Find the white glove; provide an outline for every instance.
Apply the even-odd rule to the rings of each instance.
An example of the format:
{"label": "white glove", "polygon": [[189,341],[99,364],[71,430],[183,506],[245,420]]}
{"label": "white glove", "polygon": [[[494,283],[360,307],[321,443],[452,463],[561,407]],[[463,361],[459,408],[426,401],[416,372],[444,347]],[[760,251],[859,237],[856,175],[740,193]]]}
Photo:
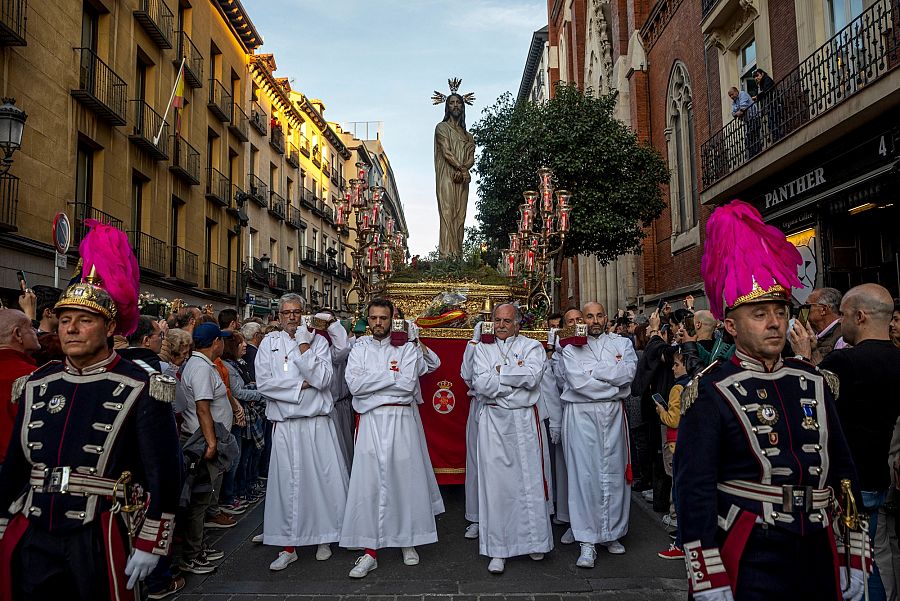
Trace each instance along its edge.
{"label": "white glove", "polygon": [[693,598],[697,601],[734,601],[733,595],[730,586],[723,586],[716,588],[693,593]]}
{"label": "white glove", "polygon": [[865,576],[862,570],[854,568],[850,568],[850,582],[847,583],[847,569],[843,566],[839,568],[840,578],[840,585],[844,601],[859,601],[862,597],[864,592]]}
{"label": "white glove", "polygon": [[137,549],[135,549],[129,558],[124,571],[126,576],[130,576],[127,585],[127,590],[132,590],[139,580],[144,580],[151,572],[157,566],[160,556]]}
{"label": "white glove", "polygon": [[299,344],[306,344],[311,345],[314,339],[315,335],[315,331],[310,329],[306,326],[301,324],[297,329],[294,336],[295,341]]}
{"label": "white glove", "polygon": [[550,435],[550,439],[552,444],[559,444],[561,436],[561,427],[552,427],[552,425],[549,429]]}

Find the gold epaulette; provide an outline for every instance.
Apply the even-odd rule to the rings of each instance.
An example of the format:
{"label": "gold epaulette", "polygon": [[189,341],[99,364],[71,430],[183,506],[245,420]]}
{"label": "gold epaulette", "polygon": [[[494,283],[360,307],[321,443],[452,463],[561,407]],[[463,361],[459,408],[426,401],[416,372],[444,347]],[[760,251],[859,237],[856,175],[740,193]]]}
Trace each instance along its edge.
{"label": "gold epaulette", "polygon": [[149,377],[149,393],[152,398],[162,402],[171,403],[175,401],[177,380],[173,377],[157,373]]}
{"label": "gold epaulette", "polygon": [[17,404],[24,391],[26,384],[32,374],[30,374],[17,378],[12,384],[11,395],[11,402]]}
{"label": "gold epaulette", "polygon": [[840,385],[839,378],[836,373],[823,369],[817,370],[820,372],[829,388],[830,389],[835,400],[837,400],[839,396]]}
{"label": "gold epaulette", "polygon": [[711,372],[714,368],[718,366],[721,361],[715,360],[709,365],[694,376],[683,389],[681,397],[681,414],[684,415],[697,399],[699,393],[700,379],[705,375]]}

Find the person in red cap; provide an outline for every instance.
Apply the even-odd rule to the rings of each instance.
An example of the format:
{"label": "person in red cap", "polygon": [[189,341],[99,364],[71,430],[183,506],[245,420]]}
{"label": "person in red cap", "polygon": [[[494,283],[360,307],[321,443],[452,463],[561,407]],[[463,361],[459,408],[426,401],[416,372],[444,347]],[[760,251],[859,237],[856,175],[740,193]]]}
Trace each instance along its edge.
{"label": "person in red cap", "polygon": [[[735,340],[736,351],[731,359],[716,361],[689,382],[683,394],[675,464],[676,505],[692,598],[701,601],[730,601],[815,599],[819,601],[856,600],[862,598],[866,572],[871,564],[868,536],[862,529],[853,503],[862,503],[852,459],[835,408],[837,378],[802,359],[783,357],[792,287],[802,287],[796,273],[801,256],[777,228],[764,224],[756,208],[737,200],[716,210],[708,221],[702,272],[712,313]],[[836,515],[835,507],[843,507],[843,516]]]}
{"label": "person in red cap", "polygon": [[59,319],[59,334],[65,361],[52,361],[14,384],[13,396],[21,406],[0,477],[0,599],[135,599],[134,587],[155,568],[160,558],[169,555],[179,494],[181,457],[171,404],[175,390],[175,379],[142,368],[115,353],[110,342],[113,335],[129,335],[137,325],[138,267],[124,232],[88,219],[86,225],[92,228],[79,247],[86,277],[70,286],[53,308]]}

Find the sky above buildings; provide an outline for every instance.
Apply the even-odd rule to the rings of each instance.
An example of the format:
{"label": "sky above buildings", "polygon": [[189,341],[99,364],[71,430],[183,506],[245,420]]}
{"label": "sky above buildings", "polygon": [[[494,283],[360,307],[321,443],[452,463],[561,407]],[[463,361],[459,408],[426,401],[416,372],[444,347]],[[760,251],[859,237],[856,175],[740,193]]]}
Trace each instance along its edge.
{"label": "sky above buildings", "polygon": [[[443,106],[433,106],[429,98],[435,89],[448,94],[447,79],[456,76],[463,80],[460,92],[475,92],[476,102],[465,109],[469,127],[505,90],[517,93],[533,31],[546,25],[546,0],[243,0],[244,5],[265,43],[256,53],[274,53],[277,66],[276,77],[289,77],[292,87],[312,98],[321,98],[326,104],[325,118],[339,123],[382,121],[382,139],[392,165],[410,232],[410,253],[424,255],[437,247],[439,225],[434,182],[433,143],[434,126],[443,116]],[[475,224],[476,180],[472,183],[466,225]]]}

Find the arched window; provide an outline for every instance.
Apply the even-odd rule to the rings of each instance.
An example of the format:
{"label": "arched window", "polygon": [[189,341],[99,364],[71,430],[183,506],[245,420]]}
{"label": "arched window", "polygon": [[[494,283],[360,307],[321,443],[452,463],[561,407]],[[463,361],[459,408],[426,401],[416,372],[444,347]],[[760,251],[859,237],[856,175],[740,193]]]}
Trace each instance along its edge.
{"label": "arched window", "polygon": [[668,126],[666,130],[670,172],[670,203],[673,234],[673,250],[699,242],[699,234],[679,237],[684,234],[694,234],[698,224],[699,212],[699,193],[697,179],[692,102],[692,88],[686,66],[678,60],[674,65],[670,78],[667,99],[667,114]]}

